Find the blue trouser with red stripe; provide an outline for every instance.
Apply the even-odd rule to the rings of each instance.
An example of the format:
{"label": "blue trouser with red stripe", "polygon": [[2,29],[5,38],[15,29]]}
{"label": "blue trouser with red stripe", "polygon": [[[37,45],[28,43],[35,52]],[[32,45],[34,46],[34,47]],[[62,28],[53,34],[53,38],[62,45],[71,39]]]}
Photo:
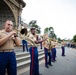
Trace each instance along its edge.
{"label": "blue trouser with red stripe", "polygon": [[30,67],[30,75],[39,75],[39,66],[38,55],[38,51],[37,47],[31,47],[29,48],[30,54],[30,60],[31,58]]}
{"label": "blue trouser with red stripe", "polygon": [[16,60],[15,53],[13,52],[0,52],[0,75],[5,75],[6,68],[7,70],[8,75],[17,75],[17,73]]}
{"label": "blue trouser with red stripe", "polygon": [[65,54],[65,47],[64,46],[60,47],[62,48],[62,56],[66,55]]}
{"label": "blue trouser with red stripe", "polygon": [[56,48],[52,48],[52,61],[55,61],[56,57]]}
{"label": "blue trouser with red stripe", "polygon": [[[47,48],[44,48],[45,58],[45,66],[48,66],[49,63],[51,66],[51,53],[50,51],[49,53]],[[48,55],[49,57],[49,62],[48,59]]]}

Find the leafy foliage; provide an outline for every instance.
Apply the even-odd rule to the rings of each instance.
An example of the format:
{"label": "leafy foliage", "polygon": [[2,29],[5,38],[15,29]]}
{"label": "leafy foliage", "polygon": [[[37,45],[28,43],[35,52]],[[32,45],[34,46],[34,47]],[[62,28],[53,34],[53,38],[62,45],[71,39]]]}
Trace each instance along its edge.
{"label": "leafy foliage", "polygon": [[73,36],[73,40],[76,44],[76,35]]}
{"label": "leafy foliage", "polygon": [[61,41],[61,38],[58,38],[58,42],[61,43],[62,39]]}
{"label": "leafy foliage", "polygon": [[56,39],[57,37],[55,33],[54,32],[54,28],[52,27],[46,27],[44,30],[44,34],[49,34],[49,37],[54,38]]}
{"label": "leafy foliage", "polygon": [[33,20],[29,22],[29,27],[35,27],[38,34],[39,33],[40,35],[41,31],[41,28],[37,25],[37,21],[35,20]]}

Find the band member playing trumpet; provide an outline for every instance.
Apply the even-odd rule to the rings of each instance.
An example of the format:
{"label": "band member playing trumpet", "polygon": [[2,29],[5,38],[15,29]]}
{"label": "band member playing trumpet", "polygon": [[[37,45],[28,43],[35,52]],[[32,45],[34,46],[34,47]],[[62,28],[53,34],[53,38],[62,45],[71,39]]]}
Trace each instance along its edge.
{"label": "band member playing trumpet", "polygon": [[[37,45],[33,45],[35,46],[31,46],[29,49],[31,58],[30,56],[31,60],[30,65],[30,75],[43,75],[39,73],[39,67],[38,54],[38,50]],[[35,44],[38,44],[46,40],[48,38],[46,38],[42,40],[38,40],[38,36],[35,31],[36,31],[35,27],[33,27],[29,30],[31,31],[29,35],[27,36],[31,39],[32,39]]]}
{"label": "band member playing trumpet", "polygon": [[64,40],[62,40],[61,44],[62,52],[62,56],[65,56],[65,46],[66,44]]}
{"label": "band member playing trumpet", "polygon": [[56,48],[57,42],[56,44],[55,39],[52,38],[51,42],[52,48],[52,61],[55,62],[56,60]]}
{"label": "band member playing trumpet", "polygon": [[[43,38],[44,36],[44,38],[47,37],[48,39],[47,40],[42,43],[43,48],[44,47],[45,59],[45,67],[48,68],[49,68],[48,65],[52,66],[51,61],[51,42],[50,38],[48,38],[48,34],[44,34]],[[48,61],[48,57],[49,55],[49,59]]]}
{"label": "band member playing trumpet", "polygon": [[22,37],[22,40],[23,52],[25,51],[25,46],[28,53],[28,47],[26,39],[25,41],[25,36],[26,36],[28,32],[27,33],[27,28],[22,28],[24,29],[21,29],[20,33],[22,34],[21,39]]}
{"label": "band member playing trumpet", "polygon": [[16,67],[17,63],[16,65],[16,59],[14,51],[14,45],[15,43],[18,47],[20,45],[20,41],[16,33],[13,29],[13,22],[11,20],[7,20],[4,24],[4,29],[0,31],[0,75],[5,75],[6,68],[7,70],[7,74],[10,75],[17,75],[17,65]]}

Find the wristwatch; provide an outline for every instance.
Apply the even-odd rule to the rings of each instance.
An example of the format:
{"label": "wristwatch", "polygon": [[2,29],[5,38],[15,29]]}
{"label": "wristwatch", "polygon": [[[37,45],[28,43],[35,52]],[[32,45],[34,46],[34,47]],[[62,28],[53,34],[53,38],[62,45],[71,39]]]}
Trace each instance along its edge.
{"label": "wristwatch", "polygon": [[19,36],[18,35],[14,35],[15,38]]}

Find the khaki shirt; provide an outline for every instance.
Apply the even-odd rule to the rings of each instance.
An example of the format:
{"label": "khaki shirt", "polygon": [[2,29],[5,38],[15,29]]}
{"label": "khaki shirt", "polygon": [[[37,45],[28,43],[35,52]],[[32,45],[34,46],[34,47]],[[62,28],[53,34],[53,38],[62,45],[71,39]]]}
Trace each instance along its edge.
{"label": "khaki shirt", "polygon": [[65,42],[63,40],[61,43],[61,46],[65,46]]}
{"label": "khaki shirt", "polygon": [[48,52],[52,51],[51,50],[51,44],[49,43],[51,43],[49,39],[45,40],[47,41],[42,42],[42,46],[46,48],[47,48]]}
{"label": "khaki shirt", "polygon": [[25,40],[25,35],[21,35],[20,38],[23,40]]}
{"label": "khaki shirt", "polygon": [[[14,38],[15,40],[14,36],[11,36],[5,43],[0,46],[0,50],[5,50],[10,49],[14,49]],[[4,30],[1,30],[0,33],[0,39],[8,35],[9,33]]]}
{"label": "khaki shirt", "polygon": [[46,41],[42,42],[42,46],[48,49],[49,49],[49,40],[47,39]]}
{"label": "khaki shirt", "polygon": [[[28,36],[33,42],[37,40],[37,35],[32,35],[31,32]],[[33,46],[37,47],[37,44],[33,45]]]}

